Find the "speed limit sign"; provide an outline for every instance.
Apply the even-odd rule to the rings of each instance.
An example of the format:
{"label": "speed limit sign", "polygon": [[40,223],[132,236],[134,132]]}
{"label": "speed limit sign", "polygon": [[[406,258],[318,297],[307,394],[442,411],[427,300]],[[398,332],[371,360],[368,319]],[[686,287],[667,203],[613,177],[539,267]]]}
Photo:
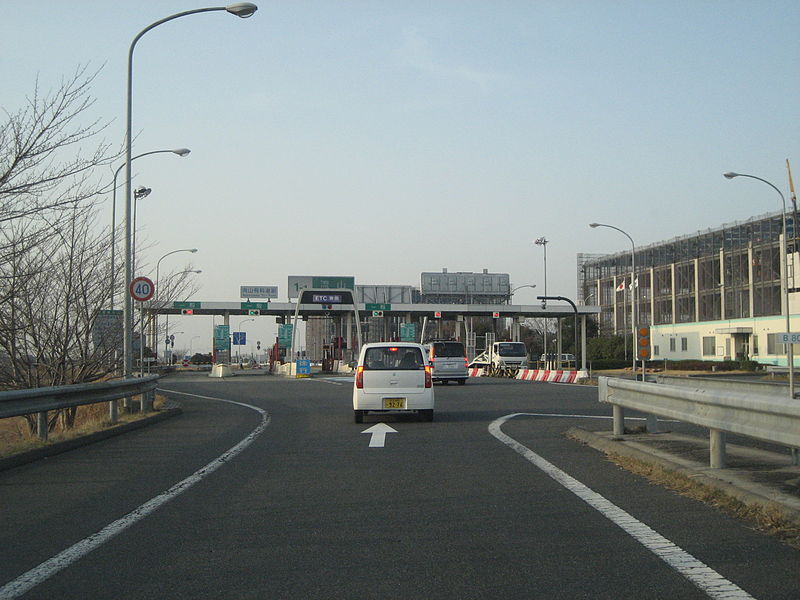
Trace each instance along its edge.
{"label": "speed limit sign", "polygon": [[146,277],[137,277],[131,281],[129,290],[133,299],[141,302],[149,300],[154,296],[155,288],[153,281]]}

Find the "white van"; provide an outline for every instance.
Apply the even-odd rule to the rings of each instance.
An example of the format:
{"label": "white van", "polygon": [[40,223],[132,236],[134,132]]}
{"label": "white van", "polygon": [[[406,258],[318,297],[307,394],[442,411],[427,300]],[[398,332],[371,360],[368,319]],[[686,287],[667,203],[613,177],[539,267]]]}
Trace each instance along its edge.
{"label": "white van", "polygon": [[468,380],[468,361],[463,343],[458,341],[433,340],[425,345],[428,357],[432,370],[433,381],[447,384],[452,380],[463,386]]}
{"label": "white van", "polygon": [[431,368],[423,346],[415,343],[395,342],[381,342],[362,345],[357,363],[353,392],[353,406],[355,423],[362,423],[367,412],[417,412],[422,420],[433,421],[434,395]]}

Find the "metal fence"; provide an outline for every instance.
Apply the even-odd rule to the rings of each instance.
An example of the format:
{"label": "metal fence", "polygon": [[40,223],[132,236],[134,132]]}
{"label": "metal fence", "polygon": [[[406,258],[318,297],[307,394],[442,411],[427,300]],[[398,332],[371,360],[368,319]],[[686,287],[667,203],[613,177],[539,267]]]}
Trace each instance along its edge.
{"label": "metal fence", "polygon": [[39,437],[47,440],[48,426],[47,413],[49,411],[109,401],[109,417],[112,422],[117,422],[117,407],[116,400],[141,395],[141,408],[144,413],[151,408],[160,374],[147,377],[97,383],[50,387],[0,392],[0,418],[4,418],[36,414],[37,418]]}
{"label": "metal fence", "polygon": [[[710,437],[710,468],[723,468],[725,464],[725,432],[732,433],[793,448],[800,448],[800,401],[789,398],[787,388],[780,389],[770,385],[688,379],[679,382],[651,383],[625,380],[617,378],[599,377],[599,400],[613,405],[613,433],[620,436],[624,434],[624,407],[650,415],[673,419],[708,428]],[[797,452],[793,450],[793,462],[797,464]]]}

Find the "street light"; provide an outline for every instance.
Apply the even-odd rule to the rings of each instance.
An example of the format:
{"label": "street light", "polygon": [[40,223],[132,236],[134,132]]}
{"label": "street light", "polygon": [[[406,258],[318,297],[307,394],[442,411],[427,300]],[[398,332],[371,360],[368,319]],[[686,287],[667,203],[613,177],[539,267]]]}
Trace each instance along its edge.
{"label": "street light", "polygon": [[[160,282],[159,278],[160,262],[166,257],[179,252],[186,252],[195,253],[199,250],[196,248],[192,248],[190,249],[180,249],[174,250],[165,254],[158,259],[157,263],[155,285],[155,293],[156,311],[161,307],[158,304],[160,293]],[[153,318],[155,319],[154,326],[154,337],[157,338],[158,332],[158,311]],[[186,272],[193,272],[200,273],[200,271],[183,271]]]}
{"label": "street light", "polygon": [[[784,195],[774,184],[762,178],[752,175],[733,172],[728,172],[723,174],[724,178],[731,179],[738,177],[744,177],[754,179],[762,182],[773,188],[780,196],[782,203],[782,221],[783,239],[780,250],[782,253],[782,259],[784,266],[781,275],[781,285],[784,298],[784,306],[783,311],[785,315],[786,332],[791,333],[789,302],[788,275],[787,236],[788,236],[786,216],[786,203]],[[792,343],[786,344],[787,350],[787,358],[789,393],[789,398],[794,399],[794,376],[793,372],[794,368],[793,347]],[[793,227],[797,227],[796,221]]]}
{"label": "street light", "polygon": [[[116,169],[113,177],[112,192],[111,246],[111,309],[114,310],[115,284],[115,276],[116,272],[115,267],[116,229],[116,204],[117,178],[120,172],[126,165],[125,162]],[[130,160],[133,160],[153,154],[164,153],[172,153],[182,157],[187,156],[191,151],[186,148],[179,148],[170,150],[159,150],[147,152],[135,156]]]}
{"label": "street light", "polygon": [[135,259],[136,247],[135,243],[136,231],[136,218],[138,201],[143,199],[150,195],[153,189],[143,186],[139,186],[134,192],[133,220],[132,243],[132,272],[135,273]]}
{"label": "street light", "polygon": [[636,314],[636,298],[637,286],[635,283],[635,245],[631,236],[623,230],[613,225],[597,223],[592,223],[588,225],[592,228],[605,227],[613,229],[623,234],[630,240],[632,248],[631,251],[631,301],[632,337],[633,353],[632,360],[634,377],[636,377],[637,340],[636,329],[637,329]]}
{"label": "street light", "polygon": [[510,292],[509,296],[511,297],[516,290],[524,288],[536,288],[536,284],[525,284],[527,285],[523,285],[513,288]]}
{"label": "street light", "polygon": [[125,299],[123,312],[124,328],[123,342],[124,348],[124,378],[130,378],[132,373],[132,343],[133,332],[132,309],[132,300],[128,292],[133,276],[132,266],[131,211],[132,192],[131,188],[132,136],[132,93],[133,55],[136,44],[142,36],[154,28],[169,21],[182,17],[204,12],[219,11],[225,11],[239,17],[244,18],[252,16],[257,10],[257,5],[247,2],[232,4],[226,7],[214,7],[195,9],[174,14],[152,23],[139,32],[134,38],[129,46],[127,69],[126,126],[126,193],[125,216]]}

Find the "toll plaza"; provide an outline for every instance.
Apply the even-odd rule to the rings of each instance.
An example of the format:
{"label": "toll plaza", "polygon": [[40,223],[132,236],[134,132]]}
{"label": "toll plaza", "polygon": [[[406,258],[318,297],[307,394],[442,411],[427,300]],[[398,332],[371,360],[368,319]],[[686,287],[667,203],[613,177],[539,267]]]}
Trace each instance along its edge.
{"label": "toll plaza", "polygon": [[[451,323],[455,339],[464,341],[470,358],[476,354],[476,338],[472,325],[473,318],[482,317],[510,320],[510,341],[519,341],[521,324],[528,318],[555,319],[560,323],[563,319],[577,319],[580,332],[580,368],[586,371],[586,317],[601,313],[598,306],[548,302],[534,305],[495,304],[369,303],[354,303],[352,290],[338,288],[301,289],[295,302],[209,302],[203,301],[160,303],[146,302],[143,308],[147,316],[192,315],[219,316],[222,321],[220,331],[209,332],[215,339],[214,351],[216,360],[231,362],[230,346],[225,343],[230,333],[231,317],[243,316],[258,319],[265,317],[274,318],[280,326],[274,349],[283,352],[286,362],[294,363],[298,357],[297,325],[301,320],[309,327],[324,328],[316,336],[321,340],[317,355],[321,355],[325,370],[333,371],[356,359],[361,345],[367,341],[395,340],[421,342],[436,336],[443,323]],[[148,317],[149,329],[147,333],[152,348],[157,348],[157,319]],[[556,355],[561,356],[561,329],[559,325]]]}

